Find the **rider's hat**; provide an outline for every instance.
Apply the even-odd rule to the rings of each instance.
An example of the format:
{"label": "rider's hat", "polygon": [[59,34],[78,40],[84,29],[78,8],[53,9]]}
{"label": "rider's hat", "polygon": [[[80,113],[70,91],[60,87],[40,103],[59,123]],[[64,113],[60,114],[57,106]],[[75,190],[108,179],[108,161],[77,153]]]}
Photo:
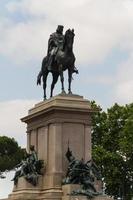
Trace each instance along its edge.
{"label": "rider's hat", "polygon": [[64,26],[62,25],[58,25],[57,30],[62,29],[63,31]]}

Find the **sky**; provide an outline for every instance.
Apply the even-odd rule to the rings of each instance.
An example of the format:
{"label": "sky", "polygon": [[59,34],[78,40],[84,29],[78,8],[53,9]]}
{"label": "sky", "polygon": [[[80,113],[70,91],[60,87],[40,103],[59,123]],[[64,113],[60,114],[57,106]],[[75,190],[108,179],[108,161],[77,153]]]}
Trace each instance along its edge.
{"label": "sky", "polygon": [[[0,0],[0,89],[1,93],[0,98],[0,135],[6,135],[16,139],[20,146],[26,147],[26,126],[19,119],[27,115],[28,109],[32,108],[34,104],[43,100],[43,91],[42,87],[36,85],[36,79],[37,75],[40,70],[43,57],[46,56],[48,39],[50,34],[56,31],[57,25],[64,25],[64,32],[69,28],[74,28],[75,32],[74,47],[74,53],[76,57],[76,62],[75,64],[79,71],[79,75],[73,75],[72,89],[73,93],[84,96],[85,99],[94,100],[105,109],[110,107],[116,102],[122,105],[133,102],[133,69],[132,65],[133,61],[133,0],[55,0]],[[13,184],[11,181],[11,174],[9,174],[6,180],[0,180],[0,198],[6,197],[12,190]],[[54,91],[54,95],[59,94],[61,86],[59,81]],[[51,80],[51,76],[49,74],[48,81],[47,97],[49,97]],[[65,73],[65,88],[67,93],[67,73]]]}

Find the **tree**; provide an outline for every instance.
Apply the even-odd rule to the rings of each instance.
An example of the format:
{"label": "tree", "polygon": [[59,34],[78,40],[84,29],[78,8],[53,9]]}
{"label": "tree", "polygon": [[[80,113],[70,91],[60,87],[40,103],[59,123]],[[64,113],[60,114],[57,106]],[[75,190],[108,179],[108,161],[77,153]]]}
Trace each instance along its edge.
{"label": "tree", "polygon": [[4,178],[3,173],[3,172],[12,170],[21,160],[22,159],[24,154],[24,150],[19,147],[17,142],[16,142],[14,138],[10,138],[6,136],[0,136],[0,178]]}
{"label": "tree", "polygon": [[102,175],[106,184],[106,193],[117,198],[118,196],[124,199],[131,199],[131,196],[133,184],[133,104],[122,106],[115,104],[109,109],[105,112],[98,106],[92,101],[92,107],[100,109],[93,116],[93,123],[92,140],[93,146],[92,151],[93,157],[96,162],[99,166],[101,170]]}

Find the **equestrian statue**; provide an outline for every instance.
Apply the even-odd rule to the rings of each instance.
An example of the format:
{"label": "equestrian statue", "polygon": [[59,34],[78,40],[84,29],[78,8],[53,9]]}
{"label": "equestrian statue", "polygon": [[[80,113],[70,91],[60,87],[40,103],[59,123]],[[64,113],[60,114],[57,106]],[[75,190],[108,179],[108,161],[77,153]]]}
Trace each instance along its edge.
{"label": "equestrian statue", "polygon": [[56,32],[52,33],[48,41],[48,46],[47,55],[43,58],[41,70],[38,75],[37,78],[37,84],[41,85],[41,77],[43,81],[44,99],[45,101],[46,97],[46,87],[47,77],[50,71],[50,73],[52,73],[53,80],[51,86],[51,90],[50,97],[54,96],[53,95],[53,91],[54,87],[57,82],[60,76],[62,93],[65,93],[64,86],[64,78],[63,71],[68,70],[68,93],[71,94],[72,94],[71,87],[72,78],[72,74],[74,73],[78,74],[78,71],[76,67],[75,66],[75,57],[73,51],[73,45],[75,33],[74,35],[74,29],[70,30],[69,28],[65,33],[65,35],[63,35],[63,28],[65,28],[61,25],[58,25]]}

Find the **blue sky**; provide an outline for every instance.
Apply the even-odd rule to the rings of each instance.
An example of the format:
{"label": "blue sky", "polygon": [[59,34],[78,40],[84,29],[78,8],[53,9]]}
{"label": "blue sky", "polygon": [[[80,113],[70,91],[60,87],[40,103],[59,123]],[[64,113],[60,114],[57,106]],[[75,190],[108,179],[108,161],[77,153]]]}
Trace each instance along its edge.
{"label": "blue sky", "polygon": [[[76,66],[79,70],[79,75],[74,75],[74,80],[72,84],[72,93],[81,95],[90,100],[94,100],[105,109],[111,106],[116,102],[123,104],[131,103],[133,99],[133,69],[132,65],[133,61],[133,0],[73,0],[55,0],[57,1],[49,0],[0,0],[0,75],[0,135],[7,135],[16,139],[21,146],[26,146],[26,126],[18,120],[26,115],[29,109],[36,103],[42,101],[43,93],[42,87],[36,86],[36,78],[41,66],[42,58],[46,55],[47,49],[47,42],[50,34],[55,31],[58,24],[64,25],[64,31],[71,27],[75,29],[74,51],[76,58]],[[6,180],[0,180],[0,198],[6,197],[12,191],[12,183],[9,178]],[[55,88],[54,94],[60,93],[60,81]],[[51,76],[48,77],[48,97],[51,81]],[[67,73],[65,73],[65,88],[67,92]],[[5,184],[9,186],[5,190]]]}

